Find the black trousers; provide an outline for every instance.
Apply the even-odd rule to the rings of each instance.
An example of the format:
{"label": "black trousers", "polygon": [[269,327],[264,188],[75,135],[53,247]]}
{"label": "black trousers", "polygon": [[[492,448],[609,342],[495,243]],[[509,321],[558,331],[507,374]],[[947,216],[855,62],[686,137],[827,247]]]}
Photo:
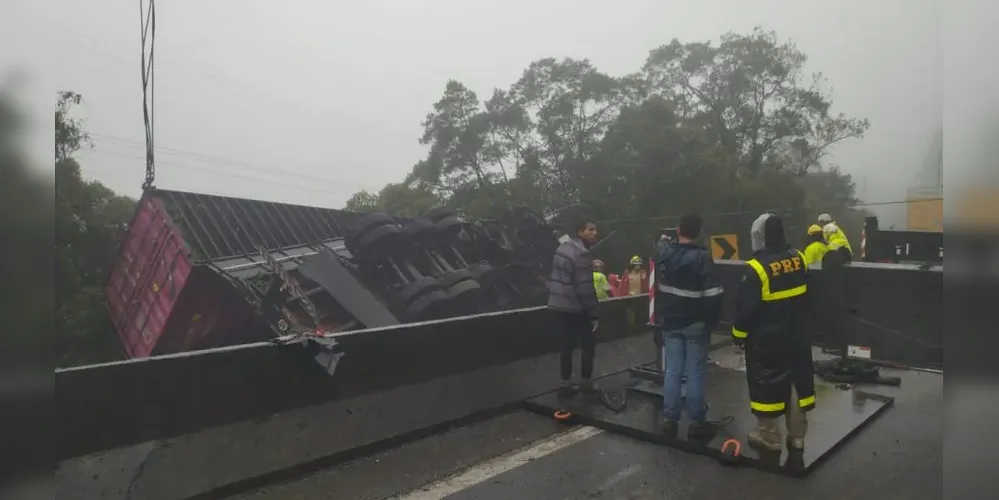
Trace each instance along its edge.
{"label": "black trousers", "polygon": [[592,324],[588,315],[584,313],[576,313],[556,312],[557,320],[562,336],[562,346],[560,354],[560,376],[563,381],[571,380],[573,352],[577,345],[581,348],[581,377],[589,380],[593,374],[593,368],[595,353],[595,333],[592,329]]}

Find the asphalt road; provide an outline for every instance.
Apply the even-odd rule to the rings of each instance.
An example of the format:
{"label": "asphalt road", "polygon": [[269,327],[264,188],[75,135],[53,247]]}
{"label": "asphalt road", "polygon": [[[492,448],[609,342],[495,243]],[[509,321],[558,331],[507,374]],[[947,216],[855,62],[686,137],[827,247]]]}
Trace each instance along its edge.
{"label": "asphalt road", "polygon": [[609,433],[578,428],[567,430],[546,418],[518,411],[345,464],[288,483],[275,485],[233,498],[250,499],[368,499],[395,498],[414,500],[435,498],[508,500],[512,498],[551,499],[599,498],[604,499],[718,498],[838,500],[849,498],[910,499],[942,499],[942,449],[943,375],[906,371],[894,373],[903,378],[902,388],[877,388],[872,391],[896,397],[895,407],[867,427],[807,478],[797,480],[748,469],[725,469],[711,459]]}

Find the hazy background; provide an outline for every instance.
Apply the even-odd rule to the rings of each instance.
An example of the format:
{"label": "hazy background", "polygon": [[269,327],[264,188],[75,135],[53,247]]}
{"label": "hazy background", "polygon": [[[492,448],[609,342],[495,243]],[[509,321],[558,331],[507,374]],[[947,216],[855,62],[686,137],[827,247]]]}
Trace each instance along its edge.
{"label": "hazy background", "polygon": [[[649,50],[676,38],[685,41],[716,39],[726,31],[747,32],[757,25],[791,39],[809,56],[810,69],[823,72],[831,84],[835,111],[870,119],[871,127],[864,139],[842,142],[827,161],[855,176],[858,196],[866,202],[905,200],[905,191],[921,168],[941,121],[941,11],[933,0],[851,0],[823,3],[780,0],[618,1],[435,0],[424,2],[381,0],[347,1],[175,0],[157,3],[155,125],[157,152],[157,187],[338,208],[358,189],[378,190],[387,182],[398,182],[426,152],[418,143],[421,121],[450,78],[458,79],[483,96],[514,81],[531,61],[545,56],[590,58],[599,69],[617,76],[640,69]],[[96,146],[78,155],[85,176],[98,179],[122,194],[139,196],[144,169],[138,1],[106,0],[97,9],[93,2],[68,2],[53,19],[57,48],[52,72],[58,88],[82,93],[85,102],[78,110]],[[872,207],[884,225],[905,225],[905,207],[901,205]]]}

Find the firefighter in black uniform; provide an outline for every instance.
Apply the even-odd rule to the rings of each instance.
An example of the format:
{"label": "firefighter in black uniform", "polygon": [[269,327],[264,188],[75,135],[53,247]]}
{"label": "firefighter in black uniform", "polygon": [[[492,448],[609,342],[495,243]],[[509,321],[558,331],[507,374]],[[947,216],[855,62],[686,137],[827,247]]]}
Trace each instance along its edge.
{"label": "firefighter in black uniform", "polygon": [[754,254],[746,264],[736,298],[736,314],[732,335],[736,346],[745,350],[751,410],[758,420],[756,428],[748,434],[749,445],[769,451],[778,451],[782,448],[779,418],[784,415],[788,434],[787,445],[790,450],[803,450],[807,423],[805,413],[815,406],[814,381],[810,339],[805,329],[807,282],[806,278],[807,266],[804,255],[787,245],[782,220],[774,214],[764,214],[754,221],[751,236]]}

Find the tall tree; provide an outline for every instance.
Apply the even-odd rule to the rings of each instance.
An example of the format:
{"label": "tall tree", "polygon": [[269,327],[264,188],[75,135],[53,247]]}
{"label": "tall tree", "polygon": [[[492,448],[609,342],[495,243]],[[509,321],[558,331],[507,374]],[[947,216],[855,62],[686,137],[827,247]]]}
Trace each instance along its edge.
{"label": "tall tree", "polygon": [[532,62],[507,92],[496,92],[486,106],[495,118],[503,153],[516,152],[519,157],[517,174],[525,177],[540,190],[548,207],[555,208],[580,201],[575,179],[579,177],[582,167],[597,154],[600,140],[629,96],[622,82],[599,71],[587,60],[545,58]]}
{"label": "tall tree", "polygon": [[358,212],[372,212],[378,209],[379,203],[378,195],[363,190],[355,193],[347,201],[345,207],[346,210]]}
{"label": "tall tree", "polygon": [[407,217],[415,217],[440,204],[441,200],[433,191],[421,186],[414,186],[404,183],[386,185],[379,193],[379,208],[392,215]]}
{"label": "tall tree", "polygon": [[441,192],[450,193],[474,179],[480,189],[489,189],[491,185],[490,159],[485,150],[490,124],[488,115],[481,110],[481,104],[476,94],[458,81],[449,80],[443,95],[435,104],[423,123],[424,133],[419,142],[430,147],[428,158],[413,169],[412,179]]}
{"label": "tall tree", "polygon": [[71,91],[60,91],[58,95],[55,114],[55,158],[57,162],[67,159],[74,153],[82,148],[90,146],[91,142],[89,134],[83,129],[81,120],[69,118],[69,114],[72,108],[82,102],[82,95]]}
{"label": "tall tree", "polygon": [[790,169],[800,175],[817,166],[833,145],[847,139],[862,137],[869,125],[868,121],[830,113],[831,101],[822,90],[824,79],[820,73],[806,75],[804,68],[807,57],[791,42],[780,42],[775,33],[757,28],[747,35],[731,33],[723,35],[717,47],[708,42],[681,43],[678,39],[651,51],[643,69],[651,92],[676,99],[684,117],[698,124],[740,161],[740,170],[756,176],[765,166]]}
{"label": "tall tree", "polygon": [[99,362],[120,358],[123,354],[107,312],[105,297],[106,279],[116,256],[117,247],[135,211],[135,199],[117,195],[98,181],[85,181],[81,176],[80,165],[73,156],[79,149],[89,144],[89,138],[80,120],[69,117],[72,107],[82,101],[80,95],[72,92],[59,92],[55,116],[56,143],[55,186],[55,238],[56,306],[55,323],[59,344],[60,366]]}

